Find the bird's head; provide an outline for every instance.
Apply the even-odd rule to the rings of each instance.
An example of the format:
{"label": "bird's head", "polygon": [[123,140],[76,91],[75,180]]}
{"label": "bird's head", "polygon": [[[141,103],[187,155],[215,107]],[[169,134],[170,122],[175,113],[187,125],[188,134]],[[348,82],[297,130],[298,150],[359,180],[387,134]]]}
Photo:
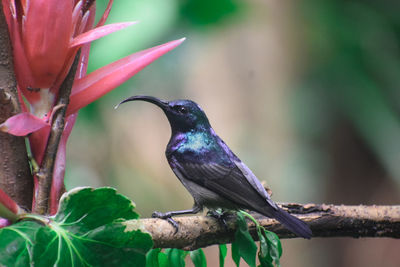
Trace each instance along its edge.
{"label": "bird's head", "polygon": [[190,100],[179,100],[167,101],[159,99],[155,97],[149,96],[132,96],[122,101],[119,105],[131,101],[135,101],[139,100],[149,102],[156,105],[162,109],[166,115],[169,121],[171,126],[172,132],[188,132],[192,130],[196,130],[209,129],[210,127],[209,121],[204,112],[196,103]]}

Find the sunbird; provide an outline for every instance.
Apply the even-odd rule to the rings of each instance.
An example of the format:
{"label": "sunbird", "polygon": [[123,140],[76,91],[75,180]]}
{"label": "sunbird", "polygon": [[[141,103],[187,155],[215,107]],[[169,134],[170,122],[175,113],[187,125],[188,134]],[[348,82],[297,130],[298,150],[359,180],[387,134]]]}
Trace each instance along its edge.
{"label": "sunbird", "polygon": [[162,213],[154,212],[152,217],[166,219],[178,229],[178,224],[170,217],[178,215],[199,213],[205,207],[211,210],[220,208],[230,210],[247,209],[277,220],[298,236],[309,239],[312,235],[311,229],[306,223],[282,209],[273,201],[268,193],[254,174],[231,150],[212,128],[206,115],[199,105],[190,100],[180,100],[166,101],[150,96],[133,96],[123,100],[120,104],[132,101],[145,101],[154,104],[163,110],[169,121],[171,128],[171,136],[165,152],[170,167],[180,181],[193,197],[194,203],[192,209]]}

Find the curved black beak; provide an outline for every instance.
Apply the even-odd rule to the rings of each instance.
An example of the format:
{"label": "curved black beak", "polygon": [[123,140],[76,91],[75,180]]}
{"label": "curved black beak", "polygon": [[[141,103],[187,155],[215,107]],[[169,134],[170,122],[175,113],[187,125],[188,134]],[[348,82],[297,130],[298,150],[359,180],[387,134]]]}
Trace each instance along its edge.
{"label": "curved black beak", "polygon": [[165,111],[168,106],[168,102],[151,96],[145,96],[140,95],[136,96],[133,96],[126,99],[119,103],[115,108],[115,109],[119,107],[121,104],[131,101],[135,101],[139,100],[140,101],[144,101],[152,103],[156,105]]}

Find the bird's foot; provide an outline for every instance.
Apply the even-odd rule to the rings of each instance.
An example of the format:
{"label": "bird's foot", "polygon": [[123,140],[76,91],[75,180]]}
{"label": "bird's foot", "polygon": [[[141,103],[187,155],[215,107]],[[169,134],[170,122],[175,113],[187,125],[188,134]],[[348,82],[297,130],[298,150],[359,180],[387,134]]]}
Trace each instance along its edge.
{"label": "bird's foot", "polygon": [[209,210],[206,215],[215,218],[219,223],[219,224],[223,226],[226,231],[228,230],[228,226],[226,220],[228,214],[229,216],[229,212],[223,211],[213,210]]}
{"label": "bird's foot", "polygon": [[158,218],[166,220],[175,228],[175,234],[177,233],[179,229],[179,225],[175,220],[171,218],[172,216],[173,215],[169,212],[163,213],[156,211],[152,213],[152,218]]}

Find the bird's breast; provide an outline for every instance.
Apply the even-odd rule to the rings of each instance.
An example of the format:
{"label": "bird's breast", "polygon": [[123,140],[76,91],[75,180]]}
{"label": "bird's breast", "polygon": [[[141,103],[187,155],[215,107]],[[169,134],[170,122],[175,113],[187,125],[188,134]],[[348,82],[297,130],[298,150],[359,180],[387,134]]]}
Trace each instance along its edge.
{"label": "bird's breast", "polygon": [[218,150],[215,149],[216,144],[215,137],[211,135],[206,132],[190,132],[188,133],[174,135],[171,139],[168,145],[166,153],[167,157],[174,155],[178,161],[191,162],[195,163],[204,161],[205,160],[218,157]]}
{"label": "bird's breast", "polygon": [[212,145],[212,141],[210,135],[209,137],[206,133],[200,132],[188,132],[190,133],[181,134],[171,139],[169,146],[171,150],[176,151],[180,153],[193,152],[200,153],[205,152],[210,149],[211,149]]}

